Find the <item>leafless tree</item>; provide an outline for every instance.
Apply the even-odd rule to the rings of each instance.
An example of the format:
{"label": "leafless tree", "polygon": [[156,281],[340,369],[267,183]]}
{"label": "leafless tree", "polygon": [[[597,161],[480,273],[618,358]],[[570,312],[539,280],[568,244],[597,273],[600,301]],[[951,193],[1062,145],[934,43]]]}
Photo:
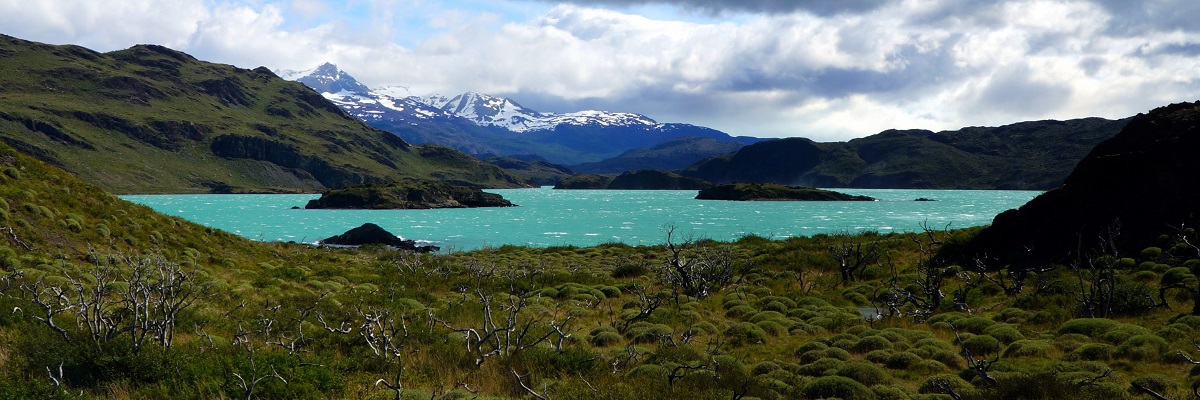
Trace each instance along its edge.
{"label": "leafless tree", "polygon": [[878,265],[882,258],[882,253],[886,251],[882,244],[882,237],[875,232],[872,236],[865,233],[858,235],[852,235],[845,230],[831,235],[834,243],[829,246],[829,252],[836,258],[843,283],[851,282],[857,280],[865,268],[872,265]]}

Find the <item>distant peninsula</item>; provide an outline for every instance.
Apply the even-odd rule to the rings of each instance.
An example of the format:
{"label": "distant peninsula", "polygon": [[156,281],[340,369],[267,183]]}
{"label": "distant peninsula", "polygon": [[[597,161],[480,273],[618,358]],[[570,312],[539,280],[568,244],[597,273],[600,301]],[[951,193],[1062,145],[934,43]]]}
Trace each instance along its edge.
{"label": "distant peninsula", "polygon": [[576,175],[563,179],[556,185],[554,189],[599,189],[622,190],[697,190],[711,187],[711,183],[700,179],[685,177],[675,173],[657,170],[640,170],[636,171],[628,171],[612,178],[600,175],[584,174]]}
{"label": "distant peninsula", "polygon": [[441,182],[423,181],[403,181],[377,184],[360,185],[326,191],[318,199],[310,200],[304,208],[309,209],[423,209],[446,208],[508,207],[515,206],[500,195],[484,192],[480,188],[453,185]]}
{"label": "distant peninsula", "polygon": [[876,199],[866,196],[858,196],[814,188],[789,186],[767,183],[732,183],[723,184],[700,190],[696,198],[700,200],[762,201],[875,201]]}

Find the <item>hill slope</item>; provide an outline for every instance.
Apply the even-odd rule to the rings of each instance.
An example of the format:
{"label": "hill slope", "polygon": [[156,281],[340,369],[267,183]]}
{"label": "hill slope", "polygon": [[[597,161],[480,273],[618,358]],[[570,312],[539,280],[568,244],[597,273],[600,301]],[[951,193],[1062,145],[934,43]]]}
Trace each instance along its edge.
{"label": "hill slope", "polygon": [[366,126],[300,83],[284,81],[265,68],[248,70],[200,61],[188,55],[161,46],[143,45],[104,54],[76,46],[51,46],[0,35],[0,88],[0,140],[23,152],[69,170],[107,190],[119,193],[241,191],[309,191],[407,177],[455,181],[494,187],[515,187],[521,184],[498,169],[449,149],[412,146],[392,134]]}
{"label": "hill slope", "polygon": [[1200,169],[1195,168],[1194,161],[1200,146],[1200,102],[1169,105],[1134,117],[1118,135],[1100,144],[1080,162],[1060,187],[1035,198],[1018,210],[1011,210],[997,216],[992,226],[982,231],[968,246],[966,253],[995,258],[1003,262],[1025,262],[1064,261],[1079,251],[1096,251],[1102,240],[1113,240],[1107,251],[1119,251],[1129,254],[1139,252],[1145,246],[1157,245],[1158,236],[1181,233],[1182,228],[1196,228],[1200,222],[1200,189],[1194,185],[1200,181]]}
{"label": "hill slope", "polygon": [[924,130],[891,130],[847,142],[819,143],[803,138],[792,138],[756,143],[731,154],[709,158],[685,169],[682,174],[718,183],[736,182],[765,182],[804,186],[831,187],[969,189],[1050,189],[1060,184],[1075,163],[1099,142],[1116,134],[1128,120],[1086,119],[1025,122],[993,128],[977,127],[937,133]]}

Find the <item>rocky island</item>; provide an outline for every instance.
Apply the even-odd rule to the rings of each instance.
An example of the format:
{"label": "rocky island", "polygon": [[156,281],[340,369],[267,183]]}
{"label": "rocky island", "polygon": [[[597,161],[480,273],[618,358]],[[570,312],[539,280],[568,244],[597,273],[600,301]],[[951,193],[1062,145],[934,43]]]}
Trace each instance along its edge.
{"label": "rocky island", "polygon": [[732,183],[714,186],[700,191],[696,198],[700,200],[766,201],[875,201],[876,199],[866,196],[858,196],[814,188],[786,186],[781,184],[759,183]]}
{"label": "rocky island", "polygon": [[403,181],[378,184],[360,185],[326,191],[318,199],[310,200],[304,208],[309,209],[423,209],[446,208],[508,207],[515,206],[500,195],[484,192],[479,188],[453,185],[447,183],[427,181]]}
{"label": "rocky island", "polygon": [[326,245],[357,246],[372,244],[378,244],[393,247],[399,249],[421,253],[436,252],[441,249],[436,246],[418,246],[414,240],[406,240],[373,223],[366,223],[341,234],[324,239],[320,243]]}

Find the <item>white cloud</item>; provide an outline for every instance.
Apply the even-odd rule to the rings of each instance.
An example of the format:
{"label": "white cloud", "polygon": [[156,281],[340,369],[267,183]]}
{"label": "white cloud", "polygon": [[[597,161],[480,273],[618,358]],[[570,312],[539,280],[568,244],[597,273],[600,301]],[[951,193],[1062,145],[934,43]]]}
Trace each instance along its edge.
{"label": "white cloud", "polygon": [[[521,2],[469,1],[451,4],[413,0],[367,0],[342,3],[307,0],[267,1],[137,0],[102,3],[78,0],[36,2],[0,0],[0,23],[11,36],[53,43],[75,43],[106,52],[139,43],[161,43],[207,60],[241,66],[303,69],[331,60],[371,86],[405,85],[417,94],[474,90],[509,96],[536,109],[563,111],[584,107],[646,113],[655,119],[708,125],[737,135],[800,136],[829,140],[863,136],[889,128],[953,129],[972,125],[995,125],[1042,118],[1123,117],[1171,102],[1195,100],[1200,84],[1200,21],[1183,15],[1200,8],[1194,0],[1090,0],[902,0],[855,3],[836,8],[821,7],[820,2],[661,0],[581,0],[572,5]],[[681,16],[699,8],[711,13],[708,18],[672,18],[661,12],[654,18],[632,14],[641,3],[680,7]],[[508,5],[522,11],[509,13],[496,9]],[[532,18],[516,17],[540,6]]]}

